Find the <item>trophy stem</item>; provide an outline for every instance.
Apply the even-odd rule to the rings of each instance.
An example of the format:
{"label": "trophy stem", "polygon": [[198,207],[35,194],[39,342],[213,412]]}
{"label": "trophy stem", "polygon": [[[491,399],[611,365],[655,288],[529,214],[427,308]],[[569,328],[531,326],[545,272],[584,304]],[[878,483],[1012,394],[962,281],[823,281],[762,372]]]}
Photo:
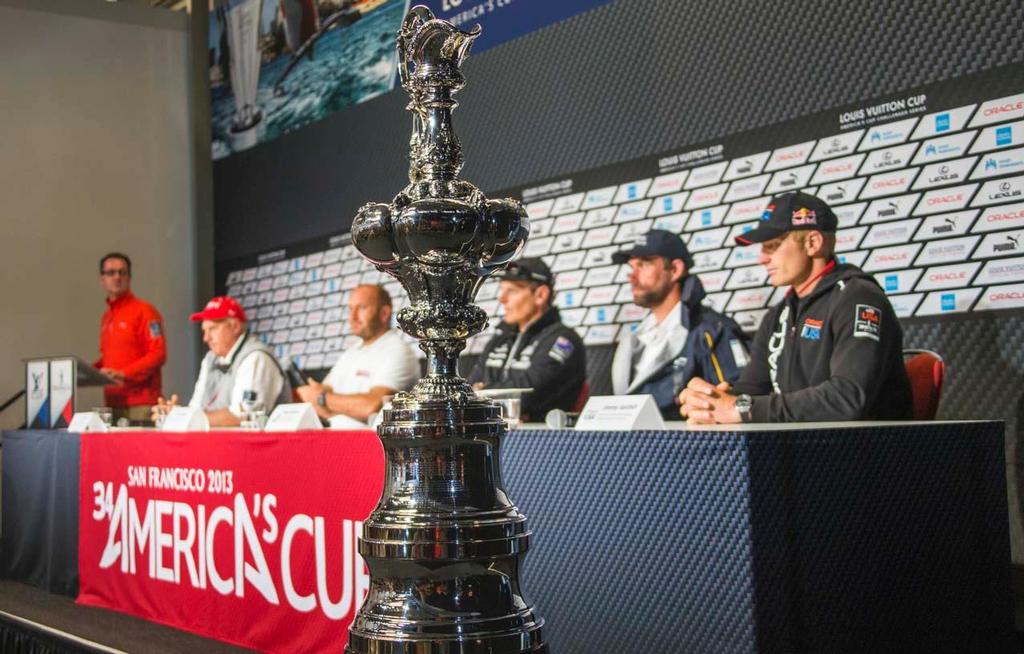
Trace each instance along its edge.
{"label": "trophy stem", "polygon": [[454,378],[458,377],[458,364],[459,356],[465,345],[465,340],[436,340],[430,339],[421,341],[419,346],[427,355],[427,375],[433,377],[449,377]]}

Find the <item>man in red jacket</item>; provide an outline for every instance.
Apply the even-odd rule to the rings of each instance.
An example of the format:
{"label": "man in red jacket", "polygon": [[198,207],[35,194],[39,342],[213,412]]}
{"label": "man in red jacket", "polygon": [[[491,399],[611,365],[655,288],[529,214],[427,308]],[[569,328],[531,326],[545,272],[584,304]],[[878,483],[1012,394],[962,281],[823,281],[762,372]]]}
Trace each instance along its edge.
{"label": "man in red jacket", "polygon": [[114,422],[123,417],[132,422],[149,422],[150,410],[162,393],[161,369],[166,359],[166,343],[161,315],[152,305],[134,296],[130,290],[131,274],[131,262],[128,256],[115,252],[105,255],[100,261],[100,281],[107,295],[106,300],[108,307],[101,320],[100,348],[101,356],[93,365],[119,383],[104,387],[105,403],[113,409]]}

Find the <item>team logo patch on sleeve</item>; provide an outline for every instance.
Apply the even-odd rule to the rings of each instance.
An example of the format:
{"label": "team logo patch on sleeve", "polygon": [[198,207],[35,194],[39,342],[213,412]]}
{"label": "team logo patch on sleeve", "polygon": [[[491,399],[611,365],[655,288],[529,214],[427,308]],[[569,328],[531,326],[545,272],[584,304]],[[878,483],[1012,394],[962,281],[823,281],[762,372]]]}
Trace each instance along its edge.
{"label": "team logo patch on sleeve", "polygon": [[881,312],[878,308],[870,305],[858,304],[855,309],[854,337],[869,338],[878,341],[880,340]]}
{"label": "team logo patch on sleeve", "polygon": [[549,351],[549,356],[564,364],[574,351],[574,346],[571,340],[563,336],[559,336],[554,343]]}
{"label": "team logo patch on sleeve", "polygon": [[155,339],[162,337],[162,327],[159,321],[153,320],[148,323],[148,328],[151,338]]}
{"label": "team logo patch on sleeve", "polygon": [[818,341],[821,340],[821,330],[823,326],[823,321],[810,318],[806,318],[801,330],[801,337],[805,339]]}

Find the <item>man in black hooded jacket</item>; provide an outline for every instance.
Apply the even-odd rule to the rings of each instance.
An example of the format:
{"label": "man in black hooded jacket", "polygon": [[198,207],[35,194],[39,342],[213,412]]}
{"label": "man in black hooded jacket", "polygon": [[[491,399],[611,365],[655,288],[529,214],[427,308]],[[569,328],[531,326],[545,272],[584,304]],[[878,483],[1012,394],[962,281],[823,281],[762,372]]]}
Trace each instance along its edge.
{"label": "man in black hooded jacket", "polygon": [[476,388],[531,388],[522,398],[521,411],[523,422],[542,422],[548,411],[554,408],[570,411],[574,409],[585,381],[586,363],[584,344],[576,332],[561,322],[558,309],[551,305],[554,279],[549,267],[540,258],[525,258],[512,263],[503,271],[495,274],[501,279],[499,298],[505,312],[503,319],[467,379]]}
{"label": "man in black hooded jacket", "polygon": [[766,267],[772,286],[792,286],[785,298],[765,315],[753,344],[750,362],[733,387],[695,378],[680,395],[681,415],[696,423],[775,422],[909,419],[913,402],[902,356],[902,329],[888,300],[874,278],[852,265],[841,264],[834,258],[835,234],[838,222],[830,207],[818,198],[802,193],[789,193],[773,198],[756,229],[736,238],[739,245],[761,244],[760,263]]}

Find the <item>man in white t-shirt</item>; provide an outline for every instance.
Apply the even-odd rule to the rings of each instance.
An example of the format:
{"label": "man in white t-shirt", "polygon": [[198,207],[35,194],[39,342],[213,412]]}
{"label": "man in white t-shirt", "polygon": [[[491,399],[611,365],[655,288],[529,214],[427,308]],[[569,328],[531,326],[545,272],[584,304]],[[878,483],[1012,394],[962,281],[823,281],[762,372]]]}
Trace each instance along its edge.
{"label": "man in white t-shirt", "polygon": [[310,378],[308,384],[297,389],[300,398],[314,406],[319,416],[335,424],[347,422],[345,418],[364,423],[381,409],[386,397],[411,388],[420,377],[420,366],[413,350],[397,331],[389,328],[392,312],[391,297],[383,287],[376,285],[360,285],[352,291],[348,304],[351,333],[361,338],[360,344],[343,352],[321,384]]}
{"label": "man in white t-shirt", "polygon": [[[269,414],[277,404],[290,401],[291,388],[278,362],[269,348],[249,331],[244,310],[236,300],[228,296],[212,298],[202,311],[192,314],[191,321],[201,323],[203,338],[209,349],[201,364],[200,371],[189,405],[205,412],[212,427],[228,427],[239,426],[243,410],[242,403],[246,400]],[[154,421],[159,413],[165,413],[178,402],[178,395],[172,395],[170,399],[158,398],[157,405],[153,407]]]}

